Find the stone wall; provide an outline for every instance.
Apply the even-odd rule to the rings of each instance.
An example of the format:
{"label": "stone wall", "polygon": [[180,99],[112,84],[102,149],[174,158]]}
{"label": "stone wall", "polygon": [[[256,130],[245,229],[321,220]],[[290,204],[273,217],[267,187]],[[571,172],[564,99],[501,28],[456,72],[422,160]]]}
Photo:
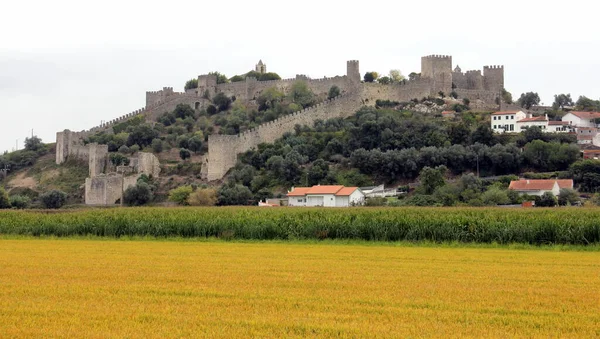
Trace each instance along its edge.
{"label": "stone wall", "polygon": [[483,90],[476,90],[458,89],[454,89],[460,99],[467,98],[471,101],[470,107],[476,109],[497,110],[501,107],[496,102],[500,95],[500,92],[496,92]]}
{"label": "stone wall", "polygon": [[112,205],[122,198],[123,186],[123,175],[114,173],[116,174],[103,174],[95,177],[87,178],[85,184],[85,201],[86,205]]}
{"label": "stone wall", "polygon": [[422,57],[421,62],[421,78],[432,79],[431,88],[431,93],[437,93],[441,91],[448,94],[452,89],[452,57],[443,55],[431,55],[429,56]]}
{"label": "stone wall", "polygon": [[484,66],[484,88],[489,91],[500,92],[504,87],[504,66]]}
{"label": "stone wall", "polygon": [[217,180],[222,178],[230,168],[234,167],[237,161],[237,154],[253,149],[262,143],[271,143],[282,136],[285,132],[293,132],[296,125],[307,125],[312,126],[315,120],[325,120],[338,117],[348,117],[354,114],[363,104],[360,95],[356,95],[352,93],[329,100],[315,106],[281,117],[274,121],[268,122],[246,132],[236,135],[210,135],[208,140],[209,144],[207,178],[209,180]]}

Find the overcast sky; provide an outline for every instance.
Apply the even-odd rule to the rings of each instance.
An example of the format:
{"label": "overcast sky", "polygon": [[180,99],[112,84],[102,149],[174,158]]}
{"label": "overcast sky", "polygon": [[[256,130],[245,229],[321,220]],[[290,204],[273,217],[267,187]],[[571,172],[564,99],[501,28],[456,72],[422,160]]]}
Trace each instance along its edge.
{"label": "overcast sky", "polygon": [[313,78],[346,74],[346,60],[360,59],[360,70],[386,73],[391,69],[400,69],[404,75],[420,71],[420,56],[432,54],[453,55],[453,66],[460,65],[462,70],[481,69],[485,65],[505,64],[505,86],[516,98],[524,91],[538,91],[544,104],[551,104],[555,93],[570,93],[575,99],[581,94],[598,100],[600,96],[600,41],[597,15],[600,5],[592,1],[574,0],[568,2],[513,0],[493,3],[485,1],[364,1],[354,4],[350,1],[197,1],[107,0],[94,2],[61,0],[45,1],[3,1],[0,19],[0,151],[13,149],[18,138],[19,149],[32,130],[46,142],[54,142],[56,131],[86,129],[143,107],[145,103],[145,91],[169,86],[180,92],[186,80],[211,71],[220,71],[228,76],[248,72],[260,58],[266,63],[269,71],[278,72],[284,79],[303,73]]}

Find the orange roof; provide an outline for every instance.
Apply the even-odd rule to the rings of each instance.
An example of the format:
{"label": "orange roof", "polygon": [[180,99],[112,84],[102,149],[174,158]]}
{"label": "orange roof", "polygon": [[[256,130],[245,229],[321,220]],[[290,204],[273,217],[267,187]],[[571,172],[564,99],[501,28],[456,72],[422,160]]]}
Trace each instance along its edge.
{"label": "orange roof", "polygon": [[492,115],[500,115],[515,114],[519,112],[522,112],[520,111],[502,111],[498,112],[492,113]]}
{"label": "orange roof", "polygon": [[355,191],[359,188],[357,187],[345,187],[336,193],[336,196],[349,196]]}
{"label": "orange roof", "polygon": [[577,140],[593,140],[594,138],[594,136],[592,135],[586,135],[578,134],[577,136]]}
{"label": "orange roof", "polygon": [[542,121],[547,121],[547,118],[544,116],[539,116],[537,117],[525,118],[518,121],[516,122],[525,122]]}
{"label": "orange roof", "polygon": [[569,125],[569,122],[565,121],[549,121],[549,125]]}
{"label": "orange roof", "polygon": [[306,194],[335,194],[345,187],[341,185],[318,185],[312,187],[308,190]]}
{"label": "orange roof", "polygon": [[287,194],[288,198],[290,196],[305,196],[307,192],[312,188],[309,187],[297,187]]}
{"label": "orange roof", "polygon": [[580,118],[581,119],[591,119],[600,118],[600,113],[598,112],[587,112],[571,111],[570,113]]}
{"label": "orange roof", "polygon": [[511,181],[509,188],[510,190],[527,191],[537,191],[544,190],[551,191],[556,183],[558,184],[559,188],[573,188],[573,179],[562,179],[558,180],[554,179],[548,179],[544,180],[538,179],[522,179],[517,181]]}

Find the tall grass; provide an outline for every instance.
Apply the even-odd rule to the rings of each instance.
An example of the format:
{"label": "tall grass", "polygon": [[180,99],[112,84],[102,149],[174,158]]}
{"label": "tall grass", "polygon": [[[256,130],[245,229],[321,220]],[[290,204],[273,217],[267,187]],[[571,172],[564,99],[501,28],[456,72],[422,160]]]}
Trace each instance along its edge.
{"label": "tall grass", "polygon": [[134,236],[175,237],[218,237],[228,239],[286,240],[307,239],[355,239],[385,241],[422,241],[445,242],[450,241],[484,243],[571,244],[585,245],[600,242],[600,209],[573,208],[557,209],[441,208],[365,208],[343,209],[305,208],[256,208],[234,207],[216,208],[132,208],[85,210],[48,213],[41,211],[0,211],[0,234],[13,235],[93,236],[110,237]]}

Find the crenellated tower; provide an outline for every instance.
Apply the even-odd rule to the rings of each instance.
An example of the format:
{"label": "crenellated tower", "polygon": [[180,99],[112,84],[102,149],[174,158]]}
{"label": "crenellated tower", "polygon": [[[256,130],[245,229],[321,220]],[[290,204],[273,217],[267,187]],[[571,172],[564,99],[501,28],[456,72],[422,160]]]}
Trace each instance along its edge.
{"label": "crenellated tower", "polygon": [[361,77],[359,67],[359,61],[357,60],[350,60],[348,61],[347,62],[347,77],[350,82],[351,83],[357,85],[361,83]]}
{"label": "crenellated tower", "polygon": [[452,57],[444,55],[431,55],[429,56],[422,57],[421,62],[421,78],[427,79],[431,79],[432,83],[431,90],[432,95],[440,91],[447,93],[452,92]]}
{"label": "crenellated tower", "polygon": [[484,66],[483,81],[485,90],[499,92],[504,88],[504,66]]}

